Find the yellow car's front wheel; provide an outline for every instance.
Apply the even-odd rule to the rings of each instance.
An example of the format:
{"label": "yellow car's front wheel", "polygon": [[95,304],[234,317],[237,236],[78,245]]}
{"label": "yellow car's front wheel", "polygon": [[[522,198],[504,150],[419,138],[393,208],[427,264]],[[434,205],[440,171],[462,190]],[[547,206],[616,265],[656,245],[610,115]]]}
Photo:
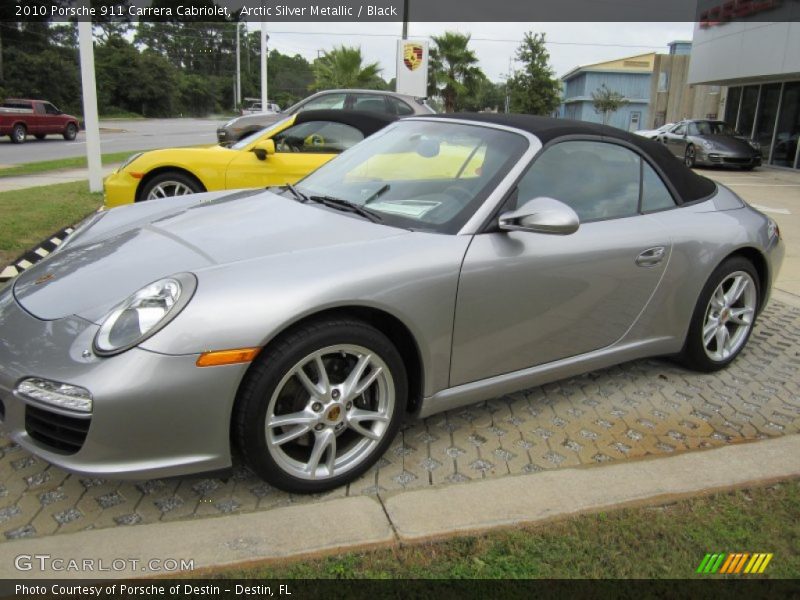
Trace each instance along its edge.
{"label": "yellow car's front wheel", "polygon": [[193,178],[185,174],[175,171],[168,171],[160,174],[147,181],[138,197],[139,200],[149,200],[181,195],[203,192],[206,191],[200,182]]}

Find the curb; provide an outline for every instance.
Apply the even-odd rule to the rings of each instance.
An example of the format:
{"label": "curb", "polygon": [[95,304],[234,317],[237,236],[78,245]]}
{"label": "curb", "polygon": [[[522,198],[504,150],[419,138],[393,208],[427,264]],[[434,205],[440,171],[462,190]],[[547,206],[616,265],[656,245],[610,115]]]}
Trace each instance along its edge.
{"label": "curb", "polygon": [[10,265],[4,268],[0,274],[0,284],[4,283],[20,274],[54,251],[74,229],[74,225],[61,229],[15,259]]}
{"label": "curb", "polygon": [[141,566],[153,559],[192,559],[195,572],[211,571],[218,568],[379,547],[388,547],[497,528],[528,524],[627,506],[661,503],[695,495],[766,484],[800,476],[800,433],[761,441],[675,455],[607,465],[565,469],[452,485],[440,488],[408,490],[382,497],[354,496],[278,508],[272,510],[212,518],[133,526],[129,529],[111,528],[4,542],[0,546],[0,578],[41,578],[77,579],[99,576],[92,571],[44,570],[19,572],[14,565],[16,556],[46,554],[52,558],[81,561],[92,559],[108,566],[122,558],[126,566],[121,570],[107,569],[101,573],[103,579],[147,577]]}

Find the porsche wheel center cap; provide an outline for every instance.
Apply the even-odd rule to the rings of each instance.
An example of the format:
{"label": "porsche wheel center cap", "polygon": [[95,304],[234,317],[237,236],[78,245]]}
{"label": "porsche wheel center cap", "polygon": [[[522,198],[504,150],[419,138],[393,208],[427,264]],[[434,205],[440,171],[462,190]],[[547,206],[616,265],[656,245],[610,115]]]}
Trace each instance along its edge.
{"label": "porsche wheel center cap", "polygon": [[333,405],[328,411],[326,417],[328,421],[335,423],[340,419],[342,413],[342,409],[340,405]]}

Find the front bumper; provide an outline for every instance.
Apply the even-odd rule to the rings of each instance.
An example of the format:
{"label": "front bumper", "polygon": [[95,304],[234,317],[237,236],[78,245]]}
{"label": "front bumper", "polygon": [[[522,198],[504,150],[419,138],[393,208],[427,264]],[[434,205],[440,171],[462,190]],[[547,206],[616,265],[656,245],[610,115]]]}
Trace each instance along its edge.
{"label": "front bumper", "polygon": [[121,170],[118,170],[107,176],[104,181],[104,190],[105,206],[109,208],[135,202],[136,190],[140,180]]}
{"label": "front bumper", "polygon": [[761,166],[762,162],[762,157],[760,153],[744,154],[736,152],[728,152],[716,150],[703,150],[697,152],[696,163],[700,165],[709,166],[740,167],[744,167],[751,168]]}
{"label": "front bumper", "polygon": [[[196,355],[169,356],[135,348],[116,356],[104,358],[83,354],[90,347],[98,326],[75,316],[47,322],[34,318],[15,302],[10,286],[0,291],[0,394],[2,425],[12,439],[25,449],[51,463],[70,471],[98,476],[134,479],[165,477],[225,469],[231,466],[229,425],[236,390],[248,365],[201,368],[195,367]],[[92,412],[88,421],[79,414],[24,399],[13,392],[20,379],[32,376],[78,385],[87,389],[93,394]],[[66,450],[47,443],[49,432],[59,440],[66,430],[75,446]]]}

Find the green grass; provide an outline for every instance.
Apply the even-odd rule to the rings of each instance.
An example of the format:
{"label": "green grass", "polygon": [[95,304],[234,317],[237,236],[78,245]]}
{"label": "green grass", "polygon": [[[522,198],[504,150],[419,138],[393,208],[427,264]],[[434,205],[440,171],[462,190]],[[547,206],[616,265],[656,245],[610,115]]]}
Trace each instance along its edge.
{"label": "green grass", "polygon": [[[537,526],[496,531],[480,536],[459,537],[440,542],[348,554],[320,559],[277,563],[243,569],[225,570],[210,575],[217,578],[293,579],[338,578],[475,578],[498,579],[527,578],[742,578],[742,575],[722,576],[696,575],[695,570],[707,552],[773,552],[774,556],[764,576],[775,578],[798,578],[800,572],[800,481],[794,480],[771,486],[695,498],[661,506],[626,509],[583,516]],[[304,531],[301,535],[314,535],[312,528]]]}
{"label": "green grass", "polygon": [[3,192],[0,192],[0,268],[5,265],[52,233],[78,221],[101,206],[103,202],[103,195],[99,193],[89,193],[87,181],[82,181]]}
{"label": "green grass", "polygon": [[[24,163],[0,169],[0,178],[34,174],[64,169],[79,168],[85,168],[88,164],[85,156],[52,160]],[[101,161],[105,164],[120,162],[128,158],[135,151],[126,151],[122,152],[110,153],[101,155]]]}

